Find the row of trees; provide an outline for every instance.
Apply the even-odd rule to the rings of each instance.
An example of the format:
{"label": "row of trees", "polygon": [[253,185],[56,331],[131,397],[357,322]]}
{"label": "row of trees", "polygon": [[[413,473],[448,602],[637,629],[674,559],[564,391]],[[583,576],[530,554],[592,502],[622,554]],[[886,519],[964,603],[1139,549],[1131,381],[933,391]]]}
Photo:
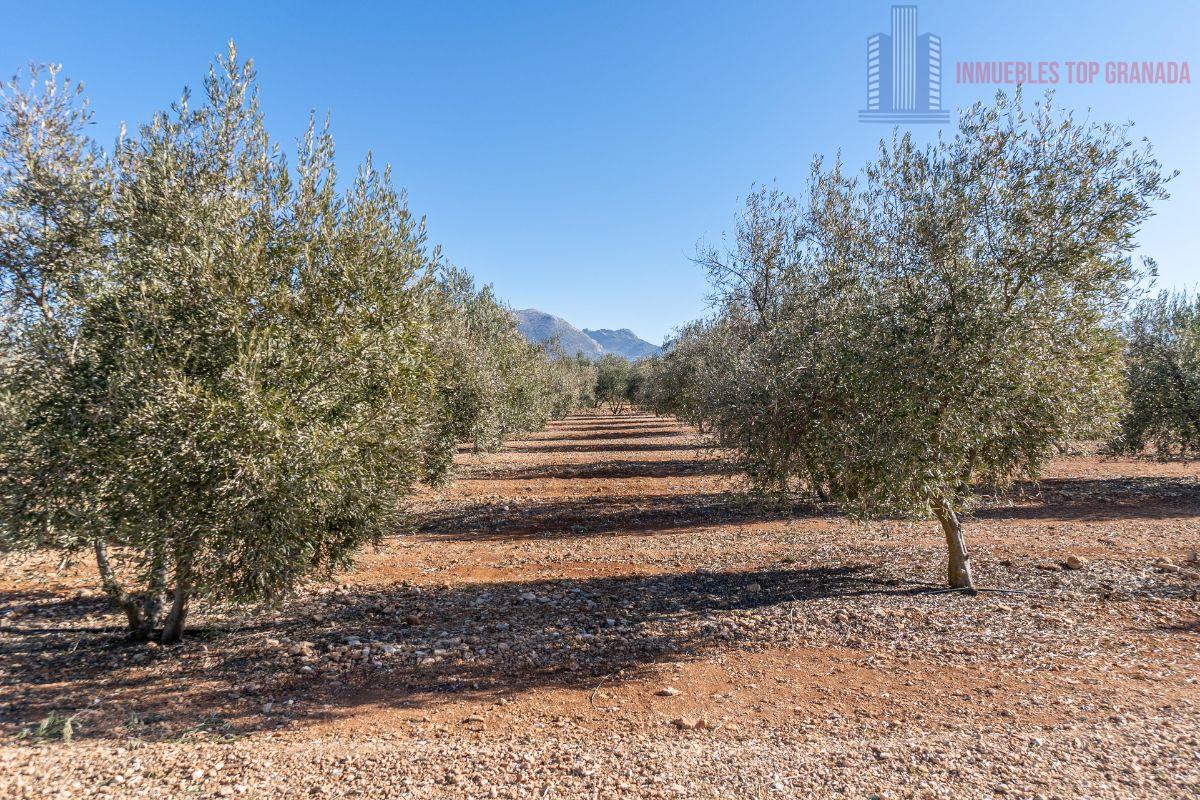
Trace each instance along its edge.
{"label": "row of trees", "polygon": [[1163,292],[1140,302],[1126,326],[1127,352],[1126,380],[1127,386],[1127,405],[1122,416],[1120,433],[1114,444],[1121,450],[1138,454],[1149,446],[1163,457],[1200,457],[1200,294]]}
{"label": "row of trees", "polygon": [[[1164,291],[1138,301],[1127,319],[1119,326],[1124,345],[1124,395],[1118,424],[1108,446],[1117,453],[1140,454],[1150,448],[1161,458],[1194,458],[1200,456],[1200,293]],[[637,362],[631,371],[640,369],[639,391],[627,399],[660,413],[673,415],[704,430],[708,415],[704,412],[720,403],[712,391],[720,385],[703,379],[719,357],[721,340],[706,321],[684,325],[673,339],[666,355]],[[1113,429],[1110,421],[1096,427],[1096,435]]]}
{"label": "row of trees", "polygon": [[596,376],[594,398],[594,406],[604,405],[616,415],[627,405],[647,405],[644,394],[648,372],[652,364],[651,360],[643,359],[633,362],[614,354],[606,354],[595,365]]}
{"label": "row of trees", "polygon": [[[1045,103],[1026,108],[1019,94],[965,112],[954,136],[920,147],[906,134],[881,145],[878,158],[857,175],[846,175],[840,163],[814,162],[807,193],[801,201],[769,188],[751,193],[731,243],[700,252],[715,294],[713,316],[684,327],[667,353],[651,366],[646,396],[652,407],[712,430],[717,444],[731,451],[755,488],[773,494],[805,493],[836,502],[856,516],[893,515],[938,519],[946,536],[950,587],[975,590],[960,519],[978,483],[1000,486],[1037,474],[1055,448],[1069,438],[1107,436],[1121,417],[1124,369],[1122,324],[1141,271],[1130,258],[1136,232],[1164,192],[1166,177],[1147,146],[1134,144],[1128,127],[1083,123]],[[1135,316],[1134,352],[1158,348],[1161,315],[1184,315],[1182,302]],[[1133,412],[1148,437],[1177,424],[1157,414],[1150,399]],[[1153,396],[1155,381],[1142,372],[1172,370],[1173,361],[1133,368],[1132,383]],[[1195,370],[1195,333],[1185,349]]]}
{"label": "row of trees", "polygon": [[195,597],[249,600],[279,596],[305,576],[324,575],[345,565],[356,550],[400,526],[404,500],[417,482],[445,480],[458,442],[491,449],[510,433],[533,430],[584,401],[594,379],[589,367],[526,343],[505,307],[463,272],[446,265],[384,170],[367,160],[341,189],[329,130],[310,123],[291,164],[264,129],[252,67],[231,48],[209,71],[199,105],[188,94],[105,153],[86,134],[91,115],[79,87],[44,69],[4,87],[0,108],[0,280],[4,348],[0,363],[0,534],[6,547],[52,547],[94,554],[104,591],[125,614],[134,636],[178,640]]}

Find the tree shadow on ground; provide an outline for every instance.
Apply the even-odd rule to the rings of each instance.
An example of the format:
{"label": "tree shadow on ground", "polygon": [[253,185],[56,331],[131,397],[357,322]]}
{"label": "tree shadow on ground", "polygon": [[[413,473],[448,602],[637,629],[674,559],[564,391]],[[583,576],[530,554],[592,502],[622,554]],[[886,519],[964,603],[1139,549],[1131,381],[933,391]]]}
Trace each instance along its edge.
{"label": "tree shadow on ground", "polygon": [[670,438],[682,436],[682,432],[676,428],[649,427],[632,430],[620,428],[607,427],[593,432],[563,432],[555,429],[554,434],[569,433],[573,435],[541,438],[533,441],[540,443],[556,443],[602,441],[620,441],[647,438]]}
{"label": "tree shadow on ground", "polygon": [[[1121,477],[1117,478],[1055,478],[1017,484],[1008,494],[984,496],[984,506],[976,511],[974,516],[981,519],[1003,520],[1072,519],[1107,520],[1185,516],[1200,516],[1200,481],[1187,478]],[[1017,500],[1015,505],[999,504]]]}
{"label": "tree shadow on ground", "polygon": [[738,522],[778,520],[820,515],[821,511],[810,505],[762,505],[741,494],[730,492],[695,492],[683,494],[628,495],[615,498],[604,494],[555,500],[527,501],[502,507],[493,503],[474,503],[433,510],[423,515],[418,531],[453,541],[513,540],[542,537],[565,538],[604,535],[633,535]]}
{"label": "tree shadow on ground", "polygon": [[634,419],[618,418],[614,420],[598,420],[594,423],[576,424],[552,424],[540,433],[552,434],[566,432],[576,432],[587,433],[601,431],[624,430],[667,429],[683,434],[692,434],[692,430],[669,419]]}
{"label": "tree shadow on ground", "polygon": [[532,454],[545,453],[580,453],[603,452],[643,452],[666,451],[702,451],[702,446],[695,444],[664,442],[665,443],[624,443],[620,442],[599,444],[594,443],[568,444],[553,443],[543,444],[533,442],[526,444],[505,446],[504,452],[528,453]]}
{"label": "tree shadow on ground", "polygon": [[[98,594],[85,597],[67,595],[63,593],[43,590],[34,591],[4,590],[0,592],[0,635],[15,629],[28,628],[31,624],[52,623],[59,621],[72,621],[106,615],[111,609],[108,599]],[[65,628],[71,632],[76,632],[76,628]]]}
{"label": "tree shadow on ground", "polygon": [[472,473],[470,477],[481,479],[518,480],[565,479],[662,478],[675,478],[710,475],[732,475],[735,468],[731,465],[712,458],[688,458],[640,461],[615,460],[580,463],[542,464],[524,467],[493,467]]}
{"label": "tree shadow on ground", "polygon": [[[243,733],[291,721],[285,701],[298,698],[297,713],[325,700],[350,713],[360,692],[373,692],[394,707],[425,708],[462,697],[494,697],[546,686],[592,686],[597,677],[619,673],[631,677],[661,661],[691,659],[713,647],[738,644],[737,613],[772,608],[778,613],[804,615],[806,603],[830,598],[920,594],[930,587],[897,580],[870,566],[776,569],[734,573],[695,571],[682,574],[467,584],[449,587],[396,586],[311,595],[288,604],[286,613],[246,610],[229,624],[193,627],[180,647],[165,649],[130,643],[119,632],[57,631],[72,622],[95,621],[93,610],[62,603],[54,628],[5,629],[0,635],[0,728],[13,734],[54,712],[62,716],[76,715],[79,736],[161,738],[202,730],[212,733]],[[351,635],[372,648],[368,655],[346,642]],[[309,641],[302,653],[289,653],[287,642]],[[280,707],[273,715],[262,713],[267,701]]]}
{"label": "tree shadow on ground", "polygon": [[1182,622],[1172,625],[1159,626],[1153,630],[1169,633],[1190,634],[1200,634],[1200,619],[1196,619],[1188,622]]}

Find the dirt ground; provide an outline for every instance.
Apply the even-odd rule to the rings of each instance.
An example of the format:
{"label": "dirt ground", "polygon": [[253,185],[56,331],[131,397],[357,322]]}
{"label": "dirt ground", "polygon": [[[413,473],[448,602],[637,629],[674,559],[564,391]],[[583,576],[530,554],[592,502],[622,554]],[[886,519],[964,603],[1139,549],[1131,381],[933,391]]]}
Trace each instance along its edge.
{"label": "dirt ground", "polygon": [[[1197,797],[1200,782],[1200,465],[1078,455],[1054,461],[1042,482],[984,500],[966,528],[979,584],[992,589],[974,597],[940,591],[945,544],[933,523],[853,523],[830,509],[766,509],[744,499],[724,463],[689,429],[650,414],[598,412],[573,416],[488,456],[463,455],[456,483],[418,496],[412,512],[418,532],[389,539],[333,585],[311,585],[277,608],[202,607],[183,646],[167,649],[126,644],[86,562],[61,567],[50,554],[4,558],[0,568],[0,797],[878,797]],[[62,741],[63,719],[71,719],[71,741]]]}

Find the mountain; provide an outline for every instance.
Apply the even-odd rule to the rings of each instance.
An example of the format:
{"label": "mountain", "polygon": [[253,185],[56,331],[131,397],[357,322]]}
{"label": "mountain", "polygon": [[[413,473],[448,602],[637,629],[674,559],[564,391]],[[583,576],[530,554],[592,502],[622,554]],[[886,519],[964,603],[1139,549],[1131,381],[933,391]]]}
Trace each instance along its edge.
{"label": "mountain", "polygon": [[556,338],[561,351],[572,356],[580,352],[594,361],[609,353],[619,355],[631,361],[661,352],[661,348],[639,338],[629,329],[612,330],[608,329],[580,330],[565,320],[536,309],[523,309],[512,312],[516,319],[520,332],[530,341],[543,343]]}
{"label": "mountain", "polygon": [[573,356],[579,352],[591,359],[599,359],[605,352],[604,347],[567,321],[536,309],[514,310],[520,332],[530,341],[543,343],[556,338],[559,347],[565,354]]}
{"label": "mountain", "polygon": [[614,353],[622,356],[631,361],[661,352],[661,348],[636,336],[632,331],[626,328],[618,330],[602,329],[593,330],[584,328],[583,333],[601,345],[606,353]]}

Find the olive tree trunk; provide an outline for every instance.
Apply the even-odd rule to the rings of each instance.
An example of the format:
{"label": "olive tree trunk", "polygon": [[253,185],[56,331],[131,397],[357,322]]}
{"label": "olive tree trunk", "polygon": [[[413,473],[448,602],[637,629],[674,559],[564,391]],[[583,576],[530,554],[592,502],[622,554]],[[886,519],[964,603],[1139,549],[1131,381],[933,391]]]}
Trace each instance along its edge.
{"label": "olive tree trunk", "polygon": [[142,605],[143,613],[147,627],[147,639],[149,634],[161,621],[167,587],[167,564],[161,550],[155,554],[152,564],[148,586]]}
{"label": "olive tree trunk", "polygon": [[963,589],[974,594],[976,590],[971,570],[970,557],[966,549],[960,520],[948,499],[940,498],[932,503],[934,513],[941,525],[946,538],[948,553],[947,577],[949,586],[955,589]]}
{"label": "olive tree trunk", "polygon": [[126,616],[130,638],[141,641],[149,640],[162,619],[163,608],[167,577],[166,563],[160,554],[156,554],[151,563],[145,592],[140,595],[130,592],[123,587],[109,559],[106,545],[98,539],[94,544],[94,552],[102,587],[112,604],[121,610]]}
{"label": "olive tree trunk", "polygon": [[188,612],[188,607],[192,590],[190,557],[186,557],[179,560],[176,565],[175,586],[171,608],[164,623],[160,641],[164,644],[173,644],[179,642],[182,638]]}
{"label": "olive tree trunk", "polygon": [[143,605],[122,587],[108,558],[107,548],[103,542],[96,540],[94,544],[94,552],[102,588],[112,604],[124,612],[127,618],[129,634],[131,638],[143,640],[150,638],[153,622],[147,619]]}

